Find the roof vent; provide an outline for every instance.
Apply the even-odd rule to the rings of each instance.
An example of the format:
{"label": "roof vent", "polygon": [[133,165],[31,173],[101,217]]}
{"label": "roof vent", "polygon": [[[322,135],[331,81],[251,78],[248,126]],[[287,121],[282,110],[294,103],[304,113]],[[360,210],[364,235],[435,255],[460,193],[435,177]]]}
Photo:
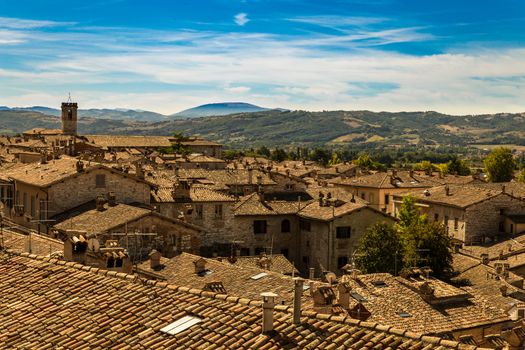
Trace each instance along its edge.
{"label": "roof vent", "polygon": [[254,280],[258,280],[268,275],[267,273],[263,272],[260,273],[252,276],[250,278]]}

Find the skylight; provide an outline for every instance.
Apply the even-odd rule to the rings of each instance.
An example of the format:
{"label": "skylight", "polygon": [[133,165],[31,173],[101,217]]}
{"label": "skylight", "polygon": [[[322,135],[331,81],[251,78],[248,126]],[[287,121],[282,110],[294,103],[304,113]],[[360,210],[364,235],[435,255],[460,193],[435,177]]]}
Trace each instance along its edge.
{"label": "skylight", "polygon": [[401,312],[400,311],[399,316],[403,318],[408,318],[412,316],[410,313],[405,312]]}
{"label": "skylight", "polygon": [[385,282],[386,281],[380,280],[376,280],[371,283],[376,287],[381,288],[381,287],[385,287],[387,286]]}
{"label": "skylight", "polygon": [[267,273],[263,272],[261,273],[260,273],[250,277],[251,279],[256,280],[257,280],[268,275]]}
{"label": "skylight", "polygon": [[366,302],[367,300],[367,299],[358,293],[354,291],[351,291],[350,294],[353,298],[360,302]]}
{"label": "skylight", "polygon": [[194,316],[185,316],[161,329],[159,330],[162,332],[171,335],[175,335],[185,330],[202,321],[203,320],[199,318]]}

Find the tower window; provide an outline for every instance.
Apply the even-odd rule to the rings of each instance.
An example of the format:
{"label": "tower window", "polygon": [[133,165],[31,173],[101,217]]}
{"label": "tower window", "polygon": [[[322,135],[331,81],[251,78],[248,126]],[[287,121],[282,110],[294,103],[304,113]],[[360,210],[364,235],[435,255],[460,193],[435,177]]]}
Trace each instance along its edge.
{"label": "tower window", "polygon": [[68,109],[67,113],[69,121],[70,119],[71,121],[73,117],[72,113],[72,110],[70,109]]}

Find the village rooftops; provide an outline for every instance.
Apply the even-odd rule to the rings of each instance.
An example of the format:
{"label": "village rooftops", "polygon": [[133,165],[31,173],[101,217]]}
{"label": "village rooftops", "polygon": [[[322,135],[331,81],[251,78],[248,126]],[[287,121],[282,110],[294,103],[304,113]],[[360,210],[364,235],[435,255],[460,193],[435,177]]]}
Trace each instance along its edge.
{"label": "village rooftops", "polygon": [[226,190],[230,187],[252,185],[258,185],[257,181],[260,179],[261,186],[271,186],[277,184],[268,175],[258,170],[238,169],[216,169],[212,170],[202,169],[178,169],[178,178],[185,179],[192,179],[196,183],[207,185],[215,189],[222,190]]}
{"label": "village rooftops", "polygon": [[33,348],[42,347],[72,349],[94,348],[119,349],[131,348],[144,349],[200,348],[209,349],[259,348],[264,349],[302,349],[306,348],[327,349],[345,348],[366,349],[444,350],[453,349],[472,350],[476,347],[434,337],[426,336],[391,326],[383,326],[373,322],[364,322],[346,317],[320,315],[311,311],[303,311],[298,325],[292,324],[292,307],[276,305],[273,311],[272,331],[262,334],[262,302],[184,287],[157,281],[146,281],[134,276],[32,255],[6,252],[0,254],[0,307],[3,311],[0,315],[0,348]]}
{"label": "village rooftops", "polygon": [[236,204],[235,209],[235,215],[238,216],[275,215],[291,215],[296,214],[308,205],[309,202],[301,201],[267,201],[262,198],[260,194],[256,193],[251,194],[240,199],[239,203]]}
{"label": "village rooftops", "polygon": [[389,172],[382,172],[350,178],[342,179],[337,182],[332,182],[339,185],[343,185],[355,187],[380,188],[424,188],[436,186],[436,183],[419,175],[415,172],[409,171],[391,171]]}
{"label": "village rooftops", "polygon": [[152,147],[157,148],[166,147],[170,147],[172,143],[169,136],[135,136],[103,135],[86,135],[85,138],[90,142],[99,146],[107,148],[145,148]]}
{"label": "village rooftops", "polygon": [[299,271],[295,267],[284,255],[280,254],[275,254],[271,255],[251,256],[237,256],[233,261],[225,260],[232,264],[239,267],[249,267],[260,268],[278,273],[290,275],[295,274],[299,274]]}
{"label": "village rooftops", "polygon": [[[52,227],[59,231],[65,232],[68,230],[85,231],[91,234],[98,234],[105,233],[113,229],[124,225],[150,215],[161,216],[160,214],[149,209],[120,203],[112,206],[107,204],[104,205],[104,210],[97,210],[95,202],[91,201],[79,207],[73,209],[56,217],[58,223]],[[169,218],[162,216],[166,220],[178,223],[201,231],[201,228],[183,221]]]}
{"label": "village rooftops", "polygon": [[[185,199],[185,202],[193,202],[197,203],[212,202],[233,202],[237,200],[231,196],[227,195],[223,193],[200,185],[201,186],[191,186],[189,193],[189,198]],[[173,196],[173,186],[159,186],[158,190],[152,190],[152,198],[158,203],[168,203],[176,201]]]}
{"label": "village rooftops", "polygon": [[[8,168],[1,176],[5,179],[11,179],[28,184],[42,188],[49,187],[68,178],[78,176],[96,169],[103,169],[120,175],[126,177],[132,177],[132,176],[115,170],[98,163],[81,161],[82,167],[81,171],[78,170],[79,159],[62,156],[62,158],[50,161],[44,164],[26,164],[23,166]],[[133,176],[134,180],[144,182],[144,181]]]}
{"label": "village rooftops", "polygon": [[14,232],[4,227],[3,230],[2,237],[0,237],[0,242],[1,248],[8,249],[21,253],[24,252],[30,252],[30,253],[44,256],[48,256],[56,254],[63,255],[64,245],[62,241],[50,238],[44,235],[40,235],[35,233],[31,233],[28,235]]}
{"label": "village rooftops", "polygon": [[447,205],[459,208],[466,208],[470,206],[500,195],[506,195],[511,196],[509,193],[503,193],[500,188],[499,190],[481,187],[474,185],[444,185],[417,191],[412,191],[396,195],[393,197],[402,197],[408,195],[414,196],[419,202]]}

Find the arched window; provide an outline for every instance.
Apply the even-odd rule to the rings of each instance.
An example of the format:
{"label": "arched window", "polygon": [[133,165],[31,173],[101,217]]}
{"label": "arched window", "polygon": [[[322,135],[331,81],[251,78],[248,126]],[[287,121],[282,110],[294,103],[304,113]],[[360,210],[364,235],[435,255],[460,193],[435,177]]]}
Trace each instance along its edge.
{"label": "arched window", "polygon": [[289,233],[291,230],[291,225],[289,220],[287,219],[283,219],[281,223],[281,232],[284,233]]}

